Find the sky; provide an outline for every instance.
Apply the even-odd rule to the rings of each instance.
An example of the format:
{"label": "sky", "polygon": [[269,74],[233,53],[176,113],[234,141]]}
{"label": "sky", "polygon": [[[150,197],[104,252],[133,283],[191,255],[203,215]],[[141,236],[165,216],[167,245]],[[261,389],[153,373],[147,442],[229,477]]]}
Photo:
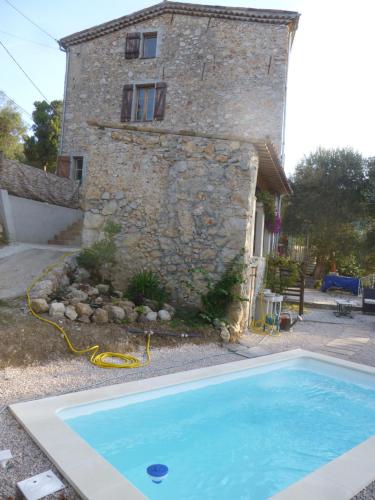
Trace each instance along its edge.
{"label": "sky", "polygon": [[[193,3],[292,10],[302,14],[291,54],[289,70],[286,124],[285,168],[289,176],[300,160],[318,147],[351,147],[366,156],[375,156],[374,126],[375,116],[375,77],[373,23],[375,15],[375,0],[248,0],[189,0]],[[51,38],[21,16],[4,0],[0,0],[0,39],[43,93],[49,100],[62,99],[64,86],[65,64],[65,54],[59,50],[54,38],[58,39],[72,33],[155,4],[158,0],[8,0],[50,34]],[[23,116],[26,122],[32,123],[31,116],[34,101],[43,99],[0,45],[0,89],[24,109]]]}

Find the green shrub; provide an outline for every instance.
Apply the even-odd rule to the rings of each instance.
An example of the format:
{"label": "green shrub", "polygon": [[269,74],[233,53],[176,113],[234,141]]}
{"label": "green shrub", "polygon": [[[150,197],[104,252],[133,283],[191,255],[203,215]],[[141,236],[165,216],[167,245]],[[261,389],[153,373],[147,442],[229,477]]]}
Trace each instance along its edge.
{"label": "green shrub", "polygon": [[[201,274],[204,280],[207,291],[200,295],[202,306],[200,316],[209,322],[213,322],[214,319],[224,320],[228,312],[230,305],[237,300],[242,301],[249,299],[239,296],[237,292],[238,286],[244,283],[244,271],[246,266],[242,261],[242,255],[238,255],[228,264],[224,273],[220,280],[214,283],[209,272],[201,268],[192,271]],[[190,283],[185,283],[195,292],[199,291]]]}
{"label": "green shrub", "polygon": [[152,270],[141,270],[134,275],[131,279],[125,295],[137,305],[142,305],[145,299],[153,300],[157,302],[159,307],[165,302],[169,301],[169,294],[165,287],[161,283],[159,278]]}
{"label": "green shrub", "polygon": [[104,238],[96,242],[89,247],[84,249],[77,257],[77,262],[79,266],[84,268],[89,271],[92,278],[96,281],[103,281],[103,273],[116,263],[117,246],[114,240],[115,236],[121,231],[121,225],[117,224],[112,221],[108,221],[104,228]]}
{"label": "green shrub", "polygon": [[296,262],[288,258],[279,256],[272,256],[267,259],[266,283],[265,287],[271,289],[272,292],[283,294],[284,290],[295,285],[299,275],[299,264]]}

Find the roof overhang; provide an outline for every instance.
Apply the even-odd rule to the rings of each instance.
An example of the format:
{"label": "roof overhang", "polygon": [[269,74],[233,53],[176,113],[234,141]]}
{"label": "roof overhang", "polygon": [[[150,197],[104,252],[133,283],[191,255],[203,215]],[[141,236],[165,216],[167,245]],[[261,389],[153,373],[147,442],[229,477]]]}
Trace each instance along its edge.
{"label": "roof overhang", "polygon": [[270,192],[286,195],[292,194],[292,190],[287,178],[278,153],[273,143],[266,141],[257,141],[253,144],[257,150],[259,159],[258,176],[262,185],[265,185]]}
{"label": "roof overhang", "polygon": [[285,25],[289,27],[290,32],[295,32],[298,26],[299,12],[268,9],[242,8],[194,4],[166,1],[157,4],[139,11],[70,35],[63,38],[59,41],[60,46],[65,49],[70,46],[82,43],[119,30],[140,22],[146,21],[152,18],[163,14],[180,15],[186,15],[217,18],[249,22],[254,22],[270,24]]}

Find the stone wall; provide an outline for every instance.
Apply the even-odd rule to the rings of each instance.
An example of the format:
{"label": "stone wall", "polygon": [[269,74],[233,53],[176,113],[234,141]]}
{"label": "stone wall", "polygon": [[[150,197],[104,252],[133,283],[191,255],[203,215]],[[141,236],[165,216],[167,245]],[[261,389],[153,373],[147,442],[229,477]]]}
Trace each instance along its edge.
{"label": "stone wall", "polygon": [[154,134],[111,129],[92,129],[90,135],[88,173],[83,195],[85,215],[84,219],[83,242],[87,246],[100,236],[106,221],[110,219],[120,223],[123,229],[117,239],[120,252],[120,266],[116,273],[116,285],[124,286],[131,275],[143,266],[158,271],[170,289],[175,300],[193,303],[198,300],[184,282],[191,279],[189,272],[194,268],[203,268],[210,272],[215,279],[220,277],[227,262],[244,250],[246,259],[250,258],[251,250],[254,198],[258,161],[257,153],[251,144],[198,137],[187,137],[170,134]]}
{"label": "stone wall", "polygon": [[22,163],[16,160],[11,160],[3,158],[0,152],[0,189],[6,190],[9,194],[20,197],[32,200],[50,203],[55,205],[72,208],[79,208],[79,187],[78,183],[69,179],[65,179],[31,166]]}
{"label": "stone wall", "polygon": [[[282,142],[289,43],[289,31],[286,25],[272,24],[195,16],[164,14],[132,26],[68,48],[68,65],[62,154],[83,155],[87,153],[90,140],[86,121],[92,119],[119,122],[120,116],[123,84],[146,83],[161,81],[168,83],[164,121],[153,122],[153,126],[174,129],[192,129],[206,132],[239,134],[252,138],[268,138],[280,148]],[[151,59],[125,59],[124,53],[126,33],[137,31],[158,31],[158,56]]]}

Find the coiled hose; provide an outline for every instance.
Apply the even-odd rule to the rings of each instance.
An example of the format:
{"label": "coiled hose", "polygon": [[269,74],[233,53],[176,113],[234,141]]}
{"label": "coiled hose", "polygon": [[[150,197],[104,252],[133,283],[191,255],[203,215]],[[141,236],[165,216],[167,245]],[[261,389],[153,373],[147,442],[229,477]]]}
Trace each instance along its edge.
{"label": "coiled hose", "polygon": [[30,294],[33,287],[66,257],[72,254],[68,253],[62,256],[58,261],[48,267],[38,276],[31,282],[26,291],[27,303],[30,313],[39,320],[50,325],[61,333],[70,351],[74,354],[78,355],[91,354],[89,359],[92,364],[101,368],[125,368],[129,369],[134,368],[139,368],[149,365],[151,358],[151,349],[150,345],[151,341],[151,335],[149,332],[146,337],[146,348],[145,346],[146,357],[145,361],[140,360],[133,355],[113,352],[104,352],[100,353],[100,345],[95,345],[82,349],[76,349],[69,338],[68,334],[62,327],[52,320],[44,318],[34,311],[32,307]]}

